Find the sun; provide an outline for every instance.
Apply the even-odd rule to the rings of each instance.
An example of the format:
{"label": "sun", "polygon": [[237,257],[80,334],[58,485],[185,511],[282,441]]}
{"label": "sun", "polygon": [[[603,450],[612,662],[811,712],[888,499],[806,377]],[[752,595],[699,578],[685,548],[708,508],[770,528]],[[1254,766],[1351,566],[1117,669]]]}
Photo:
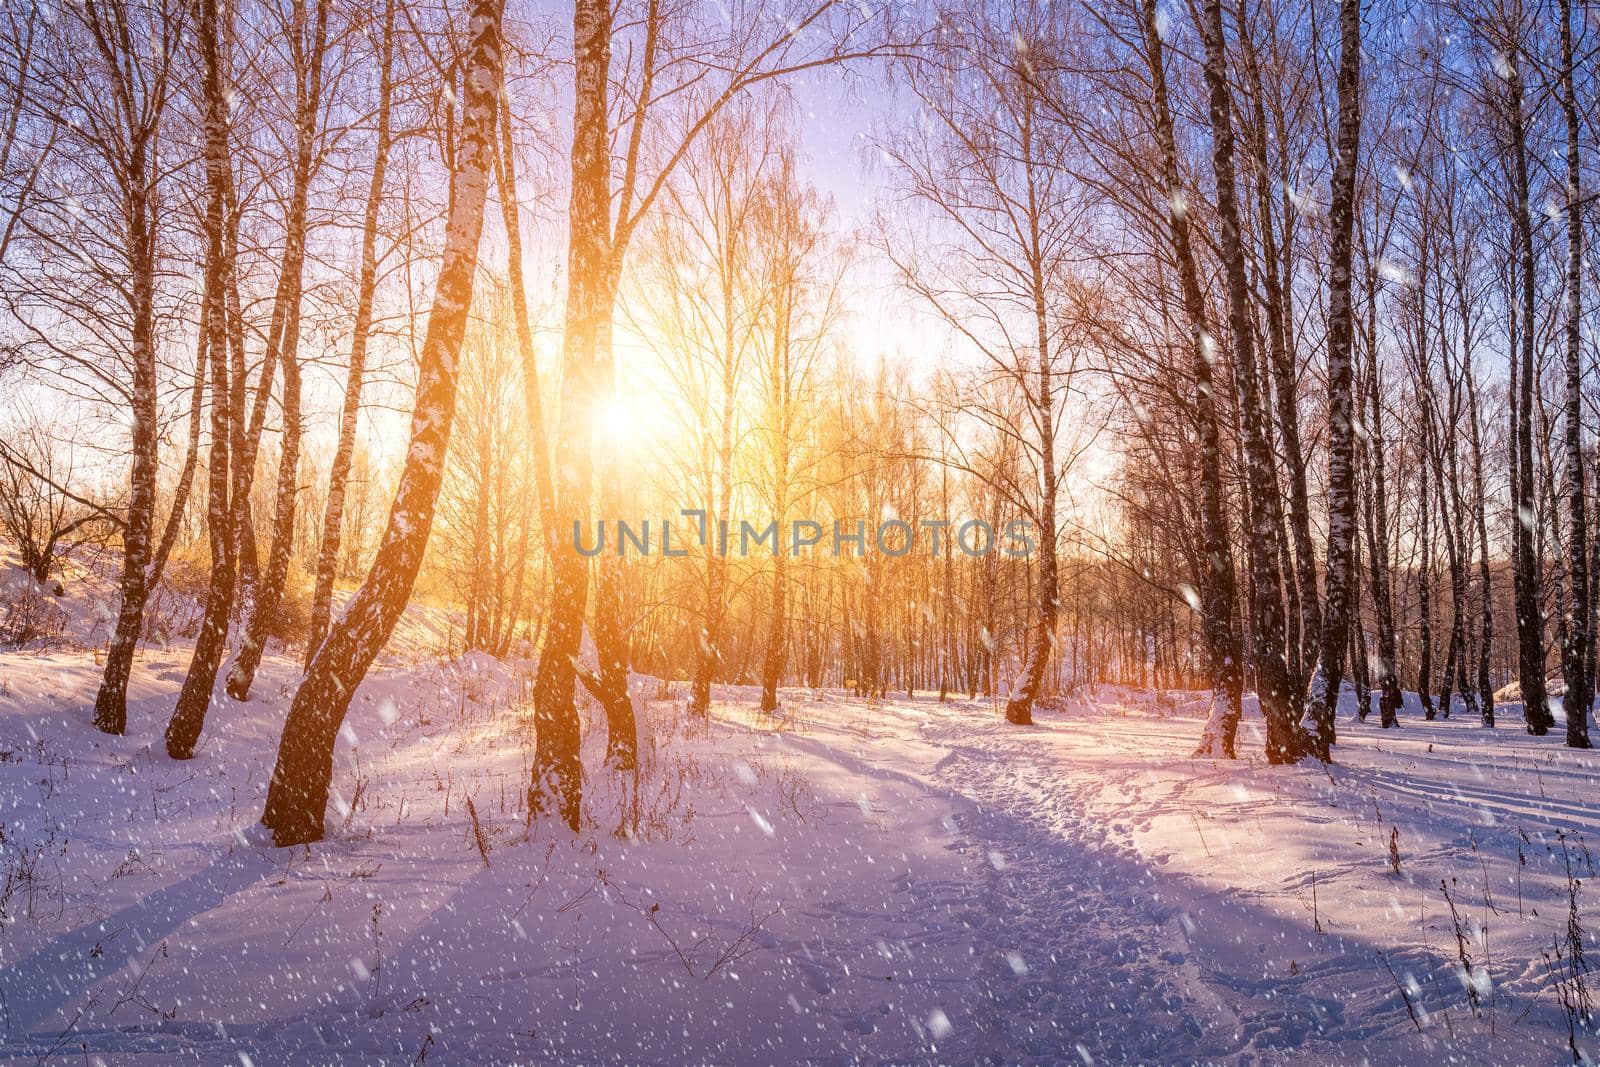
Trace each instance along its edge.
{"label": "sun", "polygon": [[621,395],[610,398],[595,409],[592,422],[593,431],[608,440],[621,443],[636,443],[643,440],[652,425],[659,421],[659,415],[641,398]]}

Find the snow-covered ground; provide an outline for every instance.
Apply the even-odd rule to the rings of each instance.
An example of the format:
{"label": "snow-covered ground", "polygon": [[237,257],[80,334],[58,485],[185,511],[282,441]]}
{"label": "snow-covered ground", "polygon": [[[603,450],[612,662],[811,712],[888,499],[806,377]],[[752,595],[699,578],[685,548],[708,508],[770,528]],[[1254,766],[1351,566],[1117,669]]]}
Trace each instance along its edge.
{"label": "snow-covered ground", "polygon": [[[694,724],[654,680],[639,679],[648,757],[637,782],[598,771],[604,726],[590,723],[590,826],[579,836],[524,818],[530,739],[522,665],[473,656],[448,664],[391,660],[362,688],[341,741],[329,841],[307,848],[271,848],[254,826],[296,668],[269,656],[252,702],[218,701],[196,760],[172,763],[159,742],[189,654],[177,644],[140,654],[126,739],[102,737],[87,725],[98,669],[89,652],[0,653],[0,1057],[149,1062],[967,1063],[1555,1063],[1570,1059],[1562,995],[1577,1004],[1568,922],[1600,923],[1585,885],[1570,908],[1568,873],[1587,883],[1599,816],[1592,758],[1520,731],[1407,718],[1399,731],[1345,722],[1334,768],[1192,761],[1203,703],[1193,696],[1101,689],[1019,730],[988,704],[897,700],[871,705],[836,694],[790,691],[778,717],[756,714],[753,692],[723,688],[709,724]],[[1241,748],[1261,752],[1260,722],[1248,720]]]}

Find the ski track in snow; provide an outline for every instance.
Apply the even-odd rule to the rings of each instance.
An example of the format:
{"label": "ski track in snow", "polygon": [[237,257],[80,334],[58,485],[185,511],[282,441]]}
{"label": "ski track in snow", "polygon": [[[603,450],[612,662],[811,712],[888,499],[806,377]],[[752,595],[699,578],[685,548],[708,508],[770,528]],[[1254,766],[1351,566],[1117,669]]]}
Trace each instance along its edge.
{"label": "ski track in snow", "polygon": [[[1335,767],[1192,760],[1204,697],[1105,689],[1016,729],[987,702],[877,701],[790,690],[778,721],[754,713],[754,690],[720,686],[710,726],[685,724],[681,702],[642,700],[649,770],[634,807],[624,785],[598,771],[604,724],[587,723],[592,826],[578,838],[521,822],[528,744],[515,667],[475,655],[445,665],[396,656],[364,685],[340,744],[327,841],[309,849],[273,849],[254,825],[295,665],[269,655],[253,702],[216,701],[198,759],[179,765],[159,754],[159,737],[186,662],[177,648],[142,655],[134,676],[129,738],[103,738],[86,726],[98,670],[85,653],[0,654],[0,817],[6,917],[0,929],[0,1059],[83,1058],[120,1062],[645,1063],[1556,1063],[1567,1057],[1565,1025],[1541,954],[1566,925],[1566,855],[1585,876],[1593,860],[1581,839],[1600,829],[1590,757],[1520,733],[1409,718],[1398,732],[1345,722]],[[1475,970],[1463,972],[1439,881],[1451,885]],[[477,853],[463,798],[473,796],[491,860]],[[1260,720],[1242,726],[1241,751],[1260,753]],[[1402,853],[1402,874],[1389,869],[1390,834]],[[631,810],[638,833],[613,832]]]}

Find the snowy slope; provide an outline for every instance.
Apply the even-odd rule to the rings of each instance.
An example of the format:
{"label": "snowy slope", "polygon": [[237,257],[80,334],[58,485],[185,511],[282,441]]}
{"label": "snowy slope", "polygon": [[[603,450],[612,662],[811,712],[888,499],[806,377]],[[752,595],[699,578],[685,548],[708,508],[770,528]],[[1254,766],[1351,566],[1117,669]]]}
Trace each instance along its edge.
{"label": "snowy slope", "polygon": [[[1555,830],[1593,837],[1591,761],[1516,731],[1408,721],[1399,732],[1349,725],[1334,769],[1188,760],[1200,727],[1196,698],[1104,691],[1019,731],[987,705],[898,700],[871,706],[836,695],[795,693],[775,721],[753,712],[754,692],[722,689],[710,724],[691,723],[652,679],[637,682],[647,724],[647,765],[637,783],[591,772],[591,824],[581,836],[523,822],[530,739],[519,667],[476,655],[446,665],[390,663],[362,688],[339,748],[332,840],[306,849],[273,849],[254,826],[295,669],[269,656],[255,702],[218,701],[196,760],[172,763],[158,742],[187,658],[176,648],[140,657],[127,739],[102,738],[85,725],[98,671],[84,653],[0,654],[1,1051],[18,1059],[100,1056],[107,1062],[674,1063],[1141,1062],[1558,1062],[1567,1055],[1565,1019],[1540,954],[1567,928],[1567,880]],[[1474,969],[1463,973],[1440,880],[1451,886]],[[1584,878],[1589,856],[1574,835],[1567,850]],[[1389,832],[1397,831],[1401,873],[1390,869]],[[1260,752],[1259,724],[1247,721],[1246,749]],[[604,742],[590,722],[590,768]]]}

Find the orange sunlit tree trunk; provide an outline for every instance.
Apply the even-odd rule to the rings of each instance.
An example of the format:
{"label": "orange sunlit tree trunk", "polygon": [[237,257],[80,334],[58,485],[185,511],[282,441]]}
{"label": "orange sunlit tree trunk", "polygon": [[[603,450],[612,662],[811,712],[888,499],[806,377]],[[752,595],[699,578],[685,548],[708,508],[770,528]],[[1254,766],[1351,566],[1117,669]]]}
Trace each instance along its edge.
{"label": "orange sunlit tree trunk", "polygon": [[615,292],[612,283],[608,105],[612,12],[606,0],[577,0],[574,18],[575,111],[571,171],[567,292],[560,413],[555,456],[555,544],[546,634],[534,687],[534,708],[537,739],[529,797],[530,812],[546,811],[553,805],[573,831],[580,825],[582,797],[581,728],[573,697],[588,587],[587,562],[570,541],[588,513],[593,480],[589,425],[605,380],[601,352],[608,351]]}
{"label": "orange sunlit tree trunk", "polygon": [[[768,296],[763,334],[766,358],[759,363],[765,397],[763,435],[766,439],[768,491],[781,542],[798,485],[815,477],[807,457],[799,452],[806,428],[803,421],[820,352],[837,313],[838,279],[822,261],[831,251],[826,239],[827,215],[815,191],[799,183],[792,155],[787,152],[766,186],[757,217],[756,239]],[[778,705],[777,690],[789,662],[791,584],[787,552],[780,543],[775,553],[768,610],[768,630],[761,660],[762,711],[775,711]]]}
{"label": "orange sunlit tree trunk", "polygon": [[[735,33],[708,49],[697,39],[686,51],[669,49],[663,30],[669,18],[686,14],[649,0],[639,21],[639,67],[617,136],[622,158],[613,161],[609,107],[616,11],[601,0],[577,0],[574,9],[574,110],[563,370],[554,460],[556,509],[550,606],[534,689],[534,712],[538,736],[528,798],[532,813],[555,811],[574,830],[581,824],[583,777],[575,687],[579,678],[594,679],[577,661],[590,590],[586,561],[573,547],[574,526],[588,518],[595,486],[591,421],[614,385],[611,339],[614,310],[628,244],[678,165],[721,110],[752,86],[797,72],[881,54],[883,42],[866,41],[869,25],[889,16],[829,0],[802,0],[751,11]],[[682,120],[658,147],[660,164],[646,176],[645,133],[653,117],[666,107],[677,107]],[[599,650],[603,666],[616,678],[625,646],[607,635],[608,646]],[[620,636],[622,629],[612,618],[596,634]],[[618,690],[610,685],[600,692],[603,706]],[[667,71],[673,76],[668,84],[657,84]],[[613,190],[613,164],[621,177]],[[611,611],[609,597],[596,608]]]}

